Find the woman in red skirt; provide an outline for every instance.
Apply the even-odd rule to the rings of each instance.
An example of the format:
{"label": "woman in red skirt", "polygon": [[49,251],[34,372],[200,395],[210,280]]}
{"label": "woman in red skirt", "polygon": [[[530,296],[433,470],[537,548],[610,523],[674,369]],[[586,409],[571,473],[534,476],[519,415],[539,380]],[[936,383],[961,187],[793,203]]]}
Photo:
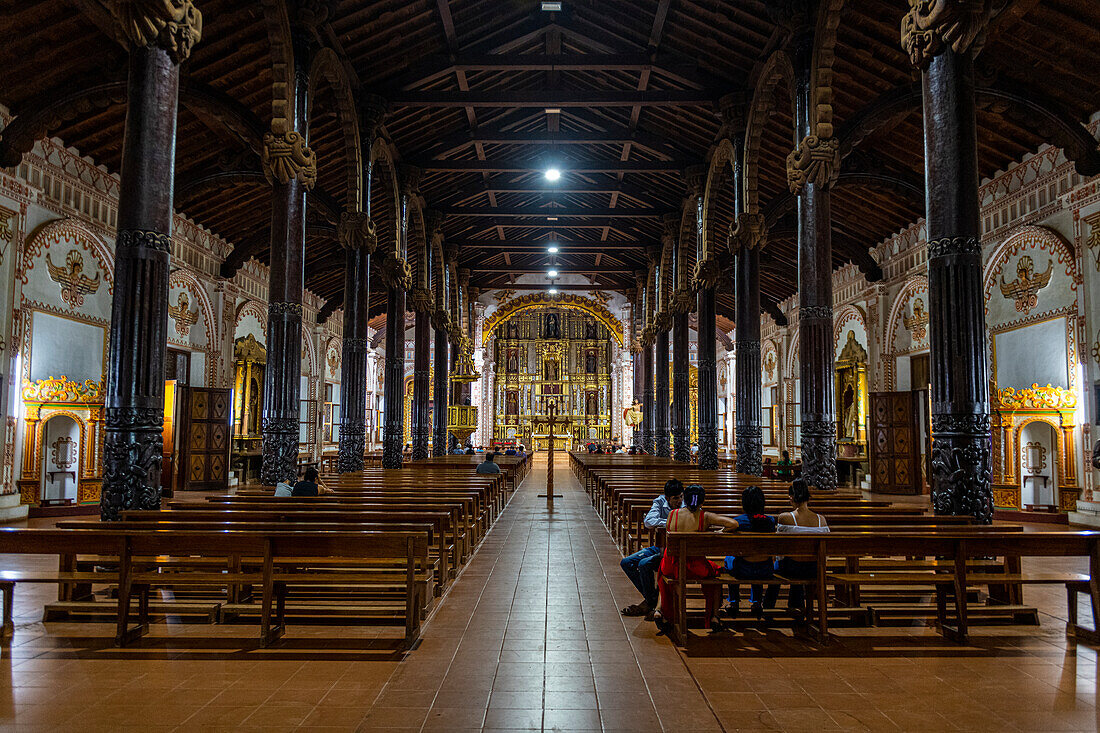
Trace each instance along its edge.
{"label": "woman in red skirt", "polygon": [[[713,526],[719,526],[729,531],[736,531],[738,527],[737,521],[722,515],[704,511],[702,507],[705,500],[705,490],[697,483],[684,488],[683,506],[671,512],[667,521],[666,530],[672,532],[702,532]],[[669,580],[677,581],[678,569],[678,560],[668,549],[667,545],[659,568],[658,585],[661,609],[655,616],[655,621],[660,629],[667,634],[675,619],[676,610],[672,601],[672,595],[667,586]],[[722,587],[716,584],[704,586],[704,594],[706,607],[705,628],[716,631],[722,630],[723,626],[716,614]],[[686,558],[687,579],[692,580],[710,579],[716,576],[720,567],[703,556]]]}

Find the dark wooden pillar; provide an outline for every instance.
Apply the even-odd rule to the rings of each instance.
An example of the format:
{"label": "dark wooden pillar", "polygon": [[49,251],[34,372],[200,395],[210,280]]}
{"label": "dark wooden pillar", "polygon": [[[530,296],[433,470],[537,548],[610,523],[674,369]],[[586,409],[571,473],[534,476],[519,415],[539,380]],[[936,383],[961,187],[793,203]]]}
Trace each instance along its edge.
{"label": "dark wooden pillar", "polygon": [[341,473],[363,470],[364,461],[366,422],[367,360],[368,337],[369,277],[370,257],[377,243],[374,224],[366,212],[344,212],[338,228],[339,239],[345,250],[344,332],[341,367],[342,408],[338,455],[338,469]]}
{"label": "dark wooden pillar", "polygon": [[[654,374],[654,450],[656,455],[670,458],[670,400],[669,383],[670,371],[669,348],[669,332],[667,326],[663,329],[659,329],[655,335],[653,348]],[[664,315],[664,321],[668,320],[667,310]]]}
{"label": "dark wooden pillar", "polygon": [[[762,388],[760,333],[759,251],[755,246],[740,246],[735,253],[735,273],[734,277],[735,299],[735,410],[736,470],[740,473],[758,476],[762,474],[762,428],[761,424]],[[748,219],[742,217],[742,227],[751,226]]]}
{"label": "dark wooden pillar", "polygon": [[179,67],[201,35],[201,13],[187,0],[181,3],[179,23],[171,28],[153,8],[142,4],[120,5],[117,18],[130,51],[115,261],[115,275],[109,343],[105,405],[104,480],[101,498],[101,517],[107,520],[117,520],[124,509],[159,509],[160,497],[169,268],[173,211],[173,187]]}
{"label": "dark wooden pillar", "polygon": [[414,338],[413,395],[411,420],[412,460],[423,460],[429,456],[429,444],[432,428],[429,420],[431,341],[431,315],[435,305],[431,291],[432,251],[430,242],[426,242],[417,254],[419,279],[412,294],[412,303],[415,313]]}
{"label": "dark wooden pillar", "polygon": [[643,415],[642,446],[646,453],[651,455],[655,454],[655,431],[653,427],[656,417],[654,379],[654,351],[652,343],[643,343],[641,352],[642,358],[643,389],[642,393]]}
{"label": "dark wooden pillar", "polygon": [[387,311],[385,338],[385,374],[384,397],[385,405],[382,468],[401,468],[403,463],[405,321],[406,293],[412,286],[412,273],[407,260],[407,252],[409,217],[409,198],[416,193],[419,171],[404,165],[399,172],[400,180],[400,193],[398,201],[398,213],[400,224],[396,246],[383,263],[383,277],[387,292]]}
{"label": "dark wooden pillar", "polygon": [[670,407],[671,424],[673,439],[673,455],[676,461],[689,462],[691,458],[690,423],[689,359],[689,343],[688,312],[676,312],[673,318],[672,349],[673,372],[672,383],[672,403]]}
{"label": "dark wooden pillar", "polygon": [[787,159],[788,181],[791,191],[797,195],[800,320],[799,332],[802,458],[804,479],[819,490],[831,490],[836,488],[836,439],[834,381],[832,266],[829,187],[839,165],[837,141],[817,129],[815,103],[816,95],[812,82],[813,35],[809,29],[798,33],[793,44],[795,75],[795,137],[799,142]]}
{"label": "dark wooden pillar", "polygon": [[[447,424],[448,390],[448,339],[451,321],[448,309],[448,269],[445,262],[436,262],[433,257],[433,270],[436,274],[435,290],[434,295],[435,305],[432,315],[432,323],[434,330],[434,347],[433,416],[432,453],[435,457],[448,455]],[[435,212],[429,212],[429,217],[433,256],[442,252],[442,216]]]}
{"label": "dark wooden pillar", "polygon": [[700,288],[697,293],[698,335],[698,419],[699,441],[698,464],[702,470],[718,470],[718,394],[717,371],[716,302],[715,287],[706,285],[700,280]]}
{"label": "dark wooden pillar", "polygon": [[341,367],[342,410],[338,454],[338,471],[342,473],[363,470],[366,432],[368,369],[367,358],[371,256],[377,247],[376,227],[370,216],[370,203],[373,165],[370,152],[386,109],[385,99],[371,95],[363,95],[359,116],[362,129],[364,167],[361,176],[362,210],[353,209],[343,213],[338,228],[338,239],[345,250],[344,333]]}
{"label": "dark wooden pillar", "polygon": [[971,515],[983,523],[992,523],[991,442],[988,395],[989,374],[985,348],[986,330],[983,298],[977,163],[974,65],[971,45],[989,18],[978,16],[953,18],[924,16],[919,8],[909,11],[902,25],[902,42],[915,66],[922,69],[928,254],[932,453],[932,504],[937,514]]}
{"label": "dark wooden pillar", "polygon": [[269,486],[297,475],[299,431],[303,272],[306,220],[306,195],[316,181],[317,163],[315,155],[308,145],[308,129],[310,46],[305,34],[296,30],[292,35],[294,63],[294,88],[289,91],[293,102],[286,110],[288,117],[273,119],[272,130],[264,138],[263,161],[265,174],[272,185],[272,217],[270,250],[267,348],[262,429],[263,434],[261,481]]}

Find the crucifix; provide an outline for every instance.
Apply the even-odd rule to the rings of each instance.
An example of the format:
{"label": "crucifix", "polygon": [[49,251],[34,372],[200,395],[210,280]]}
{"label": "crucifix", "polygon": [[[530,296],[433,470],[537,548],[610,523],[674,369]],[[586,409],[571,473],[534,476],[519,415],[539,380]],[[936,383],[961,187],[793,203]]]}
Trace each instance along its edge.
{"label": "crucifix", "polygon": [[554,429],[556,422],[557,406],[556,401],[550,401],[547,408],[547,412],[549,417],[548,428],[548,444],[547,491],[545,495],[539,495],[540,497],[545,496],[547,499],[548,506],[552,507],[555,496],[562,496],[554,493],[554,456],[555,440]]}

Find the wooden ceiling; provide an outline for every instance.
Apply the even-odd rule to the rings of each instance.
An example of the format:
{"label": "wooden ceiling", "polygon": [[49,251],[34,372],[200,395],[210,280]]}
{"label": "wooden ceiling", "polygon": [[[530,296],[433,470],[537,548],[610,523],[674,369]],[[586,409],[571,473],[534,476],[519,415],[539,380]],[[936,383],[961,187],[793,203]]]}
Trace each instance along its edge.
{"label": "wooden ceiling", "polygon": [[[707,161],[721,131],[717,100],[730,92],[750,99],[765,60],[790,39],[765,0],[564,0],[561,12],[544,12],[535,0],[299,0],[313,12],[327,10],[327,19],[316,31],[317,42],[335,51],[356,95],[379,94],[390,101],[382,133],[399,160],[423,168],[420,188],[426,207],[445,213],[443,231],[477,288],[507,287],[517,276],[555,269],[592,277],[599,287],[624,290],[634,286],[634,271],[645,267],[645,247],[659,244],[663,215],[679,213],[686,195],[684,169]],[[269,257],[270,190],[259,173],[259,139],[271,121],[272,49],[265,12],[284,1],[295,18],[295,0],[196,0],[204,18],[203,38],[183,70],[177,145],[176,207],[236,246],[233,262]],[[919,82],[898,42],[902,0],[847,0],[840,10],[833,83],[836,130],[846,156],[832,202],[834,263],[874,268],[867,249],[923,215],[923,169]],[[1000,0],[979,65],[979,172],[986,177],[1045,143],[1082,142],[1081,125],[1100,103],[1100,4],[1092,0]],[[104,0],[0,0],[0,23],[7,29],[0,50],[0,100],[37,135],[55,135],[113,171],[119,169],[124,113],[117,87],[125,79],[126,55],[112,37],[112,22]],[[319,159],[319,181],[310,199],[305,286],[337,307],[343,298],[342,258],[334,227],[348,196],[348,163],[336,87],[322,77],[313,91],[310,142]],[[764,310],[797,292],[796,230],[783,162],[793,145],[790,88],[777,83],[759,147],[760,206],[772,231],[761,259]],[[384,238],[395,230],[389,167],[376,165],[370,204]],[[732,213],[728,180],[714,192],[711,230],[724,232]],[[1083,173],[1096,163],[1095,144],[1077,156]],[[0,136],[3,164],[10,166],[14,135]],[[732,314],[731,287],[719,297],[719,312]],[[550,165],[562,169],[562,180],[551,185],[542,174]],[[561,249],[555,257],[545,251],[551,241]]]}

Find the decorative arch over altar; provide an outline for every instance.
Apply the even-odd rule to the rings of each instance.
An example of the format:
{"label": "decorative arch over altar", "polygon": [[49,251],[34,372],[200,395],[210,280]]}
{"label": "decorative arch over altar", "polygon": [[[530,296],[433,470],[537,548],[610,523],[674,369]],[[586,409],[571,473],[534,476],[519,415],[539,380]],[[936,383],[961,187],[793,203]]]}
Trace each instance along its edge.
{"label": "decorative arch over altar", "polygon": [[541,293],[530,293],[503,302],[495,312],[487,318],[483,328],[483,346],[488,344],[497,326],[508,321],[514,316],[524,311],[537,308],[555,307],[585,311],[605,326],[614,337],[619,345],[623,345],[623,329],[621,321],[613,315],[607,307],[598,301],[581,296],[568,293],[551,294]]}

